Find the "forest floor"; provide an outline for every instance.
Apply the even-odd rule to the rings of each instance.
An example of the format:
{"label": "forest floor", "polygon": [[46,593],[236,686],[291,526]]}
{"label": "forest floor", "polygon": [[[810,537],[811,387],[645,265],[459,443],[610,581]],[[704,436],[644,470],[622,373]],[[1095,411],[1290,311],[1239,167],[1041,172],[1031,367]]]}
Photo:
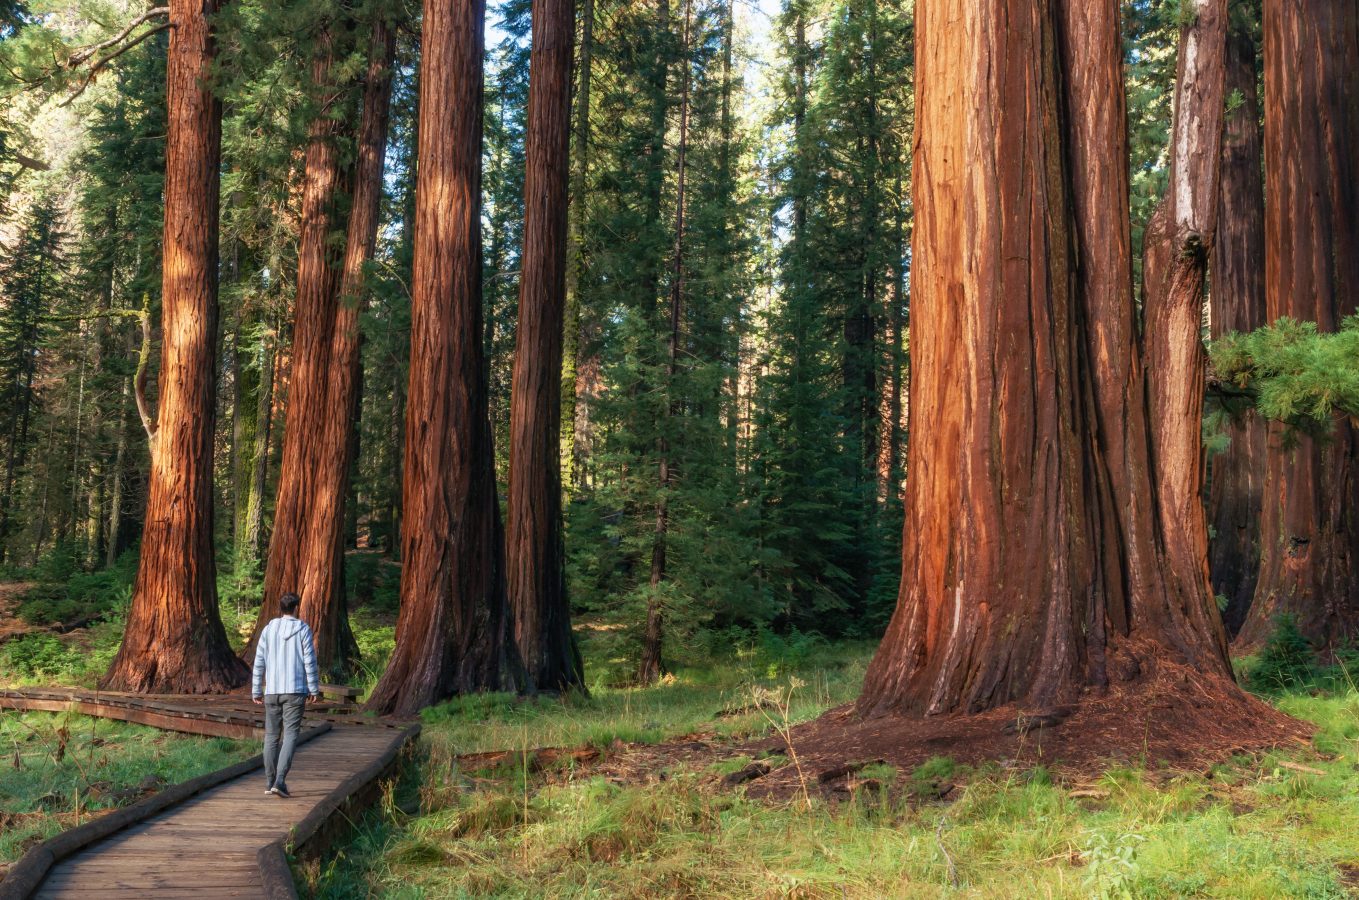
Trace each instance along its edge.
{"label": "forest floor", "polygon": [[[681,668],[650,689],[596,686],[588,698],[522,700],[496,695],[460,699],[426,710],[423,755],[345,851],[300,874],[319,897],[882,897],[1359,897],[1359,699],[1347,669],[1326,669],[1266,696],[1272,707],[1309,725],[1307,740],[1286,739],[1273,750],[1243,734],[1239,752],[1221,751],[1211,763],[1193,753],[1170,759],[1139,750],[1118,758],[1067,764],[1035,734],[1019,752],[989,759],[965,743],[909,765],[867,756],[850,765],[822,769],[815,746],[799,744],[802,734],[826,727],[822,714],[854,700],[872,650],[866,644],[773,643]],[[1127,722],[1130,743],[1154,750],[1156,742],[1137,721]]]}
{"label": "forest floor", "polygon": [[[389,795],[361,821],[355,837],[321,863],[305,864],[297,876],[318,897],[856,897],[1359,897],[1359,702],[1353,657],[1270,681],[1258,660],[1238,660],[1238,671],[1272,708],[1305,723],[1304,737],[1268,726],[1235,742],[1212,737],[1210,753],[1175,753],[1153,718],[1131,716],[1115,702],[1085,725],[1075,716],[1050,732],[1006,735],[1001,721],[980,723],[984,736],[936,742],[917,724],[870,741],[854,730],[884,726],[835,720],[857,696],[873,645],[765,635],[731,646],[693,648],[661,683],[644,689],[620,684],[627,663],[609,630],[581,628],[590,696],[523,699],[501,694],[460,698],[425,710],[421,752]],[[28,635],[0,647],[0,683],[90,684],[117,648],[117,607],[84,633]],[[70,774],[49,788],[0,789],[3,813],[50,811],[29,821],[44,834],[70,823],[85,800],[56,802],[102,780],[116,791],[155,771],[172,780],[191,776],[157,756],[204,743],[152,732],[115,755],[126,774]],[[380,599],[354,608],[355,633],[365,657],[357,683],[372,684],[392,646],[392,605]],[[1126,730],[1126,754],[1081,754],[1081,737],[1112,728]],[[90,759],[86,719],[70,718],[67,758]],[[53,756],[50,738],[28,739],[24,769]],[[254,614],[223,599],[223,614],[232,637]],[[206,770],[230,762],[231,742],[209,742],[220,755],[193,754]],[[99,723],[101,740],[133,725]]]}

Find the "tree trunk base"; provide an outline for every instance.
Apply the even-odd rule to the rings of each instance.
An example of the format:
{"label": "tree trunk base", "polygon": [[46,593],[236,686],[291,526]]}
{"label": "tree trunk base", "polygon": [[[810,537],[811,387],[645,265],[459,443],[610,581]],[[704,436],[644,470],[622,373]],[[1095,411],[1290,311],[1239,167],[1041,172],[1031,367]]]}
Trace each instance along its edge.
{"label": "tree trunk base", "polygon": [[[1239,753],[1261,752],[1283,746],[1306,747],[1313,727],[1284,714],[1221,676],[1205,674],[1169,659],[1165,651],[1124,641],[1119,653],[1111,655],[1111,685],[1103,691],[1093,687],[1062,706],[1038,710],[1011,704],[977,714],[925,716],[890,713],[865,717],[848,704],[792,730],[792,744],[805,777],[814,788],[817,774],[859,760],[883,759],[904,772],[940,755],[967,766],[996,761],[1005,767],[1042,765],[1069,775],[1097,775],[1112,766],[1167,767],[1180,770],[1197,769]],[[799,795],[801,786],[794,766],[786,766],[759,780],[758,794]],[[783,738],[772,738],[745,749],[753,753],[781,749]]]}
{"label": "tree trunk base", "polygon": [[199,652],[185,653],[181,647],[168,651],[149,646],[136,653],[120,654],[99,683],[100,690],[150,694],[210,694],[227,693],[246,684],[250,676],[249,668],[226,647],[225,652],[204,649]]}

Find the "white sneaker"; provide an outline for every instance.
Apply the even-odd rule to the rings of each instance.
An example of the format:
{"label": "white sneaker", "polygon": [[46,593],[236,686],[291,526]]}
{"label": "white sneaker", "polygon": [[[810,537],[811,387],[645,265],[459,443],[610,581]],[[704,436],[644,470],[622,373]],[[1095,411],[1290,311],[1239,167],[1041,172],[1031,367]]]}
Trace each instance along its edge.
{"label": "white sneaker", "polygon": [[276,788],[270,787],[265,791],[266,795],[272,795],[276,793]]}

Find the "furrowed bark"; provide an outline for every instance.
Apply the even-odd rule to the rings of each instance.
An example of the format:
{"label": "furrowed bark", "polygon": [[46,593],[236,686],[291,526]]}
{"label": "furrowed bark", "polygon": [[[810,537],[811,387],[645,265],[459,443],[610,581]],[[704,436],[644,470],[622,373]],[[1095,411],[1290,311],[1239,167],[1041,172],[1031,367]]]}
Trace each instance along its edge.
{"label": "furrowed bark", "polygon": [[318,544],[313,538],[327,517],[343,517],[343,492],[338,503],[330,487],[337,474],[326,467],[325,448],[327,425],[337,418],[331,396],[332,381],[343,377],[344,361],[332,358],[343,258],[335,247],[336,202],[343,188],[339,145],[341,124],[336,107],[347,90],[333,77],[339,21],[322,24],[312,65],[312,82],[318,92],[318,108],[310,126],[305,158],[291,368],[283,436],[283,448],[264,583],[264,594],[254,632],[242,652],[243,659],[252,660],[262,627],[278,615],[278,599],[291,591],[302,596],[300,615],[314,630],[318,667],[330,677],[343,680],[357,649],[348,621],[336,567],[341,563],[329,545]]}
{"label": "furrowed bark", "polygon": [[869,714],[974,712],[1014,702],[1041,710],[1078,701],[1085,691],[1140,677],[1145,660],[1165,657],[1198,670],[1226,690],[1233,689],[1219,624],[1215,631],[1204,566],[1177,571],[1164,554],[1152,483],[1150,436],[1132,297],[1129,223],[1111,210],[1127,210],[1127,146],[1117,2],[923,0],[917,7],[917,117],[910,393],[913,439],[909,442],[902,586],[897,611],[867,675],[859,709]]}
{"label": "furrowed bark", "polygon": [[[1351,0],[1327,0],[1305,5],[1270,0],[1264,7],[1264,46],[1266,198],[1265,221],[1266,319],[1271,322],[1283,316],[1316,322],[1321,331],[1336,331],[1344,317],[1359,312],[1359,7]],[[1319,649],[1329,649],[1354,637],[1359,627],[1359,429],[1340,419],[1328,440],[1287,436],[1282,425],[1269,425],[1261,529],[1261,567],[1254,600],[1237,641],[1246,648],[1258,645],[1271,635],[1281,614],[1293,615],[1300,630]]]}
{"label": "furrowed bark", "polygon": [[213,513],[212,467],[215,406],[214,374],[217,316],[217,275],[221,108],[209,85],[215,48],[209,20],[217,12],[217,0],[173,0],[170,6],[171,33],[167,64],[167,132],[163,261],[163,342],[159,405],[140,562],[122,646],[100,684],[105,689],[158,693],[226,691],[243,683],[249,674],[245,666],[231,651],[218,612],[212,539]]}
{"label": "furrowed bark", "polygon": [[1164,612],[1201,619],[1200,625],[1213,628],[1223,643],[1226,636],[1211,597],[1207,564],[1207,528],[1203,492],[1205,481],[1202,425],[1206,354],[1201,339],[1205,278],[1216,223],[1223,114],[1227,17],[1226,0],[1193,0],[1194,20],[1182,29],[1179,44],[1175,109],[1172,126],[1169,188],[1146,229],[1143,275],[1145,330],[1145,365],[1148,377],[1157,501],[1164,551],[1171,572],[1178,580],[1179,596]]}
{"label": "furrowed bark", "polygon": [[493,443],[487,403],[487,370],[483,354],[480,217],[484,0],[430,0],[424,6],[415,237],[412,289],[411,351],[403,485],[401,606],[393,655],[367,706],[383,713],[409,713],[456,692],[515,689],[522,679],[506,598],[503,535],[496,498]]}
{"label": "furrowed bark", "polygon": [[571,629],[565,578],[565,557],[562,527],[561,430],[561,383],[567,267],[567,231],[572,52],[574,37],[574,0],[535,0],[532,9],[532,35],[526,143],[525,209],[516,346],[511,393],[509,497],[506,526],[509,599],[518,649],[531,682],[539,689],[564,690],[583,685],[583,669]]}
{"label": "furrowed bark", "polygon": [[[1211,252],[1210,334],[1214,339],[1232,332],[1245,333],[1265,325],[1264,238],[1264,209],[1262,151],[1256,71],[1256,49],[1249,22],[1231,22],[1226,45],[1225,91],[1229,98],[1239,94],[1240,102],[1227,116],[1224,126],[1216,235]],[[1230,636],[1239,632],[1253,598],[1260,561],[1260,518],[1265,460],[1265,424],[1252,408],[1235,411],[1228,432],[1228,448],[1210,459],[1209,523],[1213,527],[1209,545],[1210,573],[1215,594],[1228,598],[1223,620]]]}

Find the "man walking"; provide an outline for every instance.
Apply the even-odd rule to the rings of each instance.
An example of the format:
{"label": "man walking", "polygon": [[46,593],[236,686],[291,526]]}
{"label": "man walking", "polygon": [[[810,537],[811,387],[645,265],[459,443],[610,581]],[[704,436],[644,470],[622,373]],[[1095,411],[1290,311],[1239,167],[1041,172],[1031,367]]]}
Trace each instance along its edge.
{"label": "man walking", "polygon": [[286,593],[279,599],[281,616],[270,621],[261,632],[254,661],[252,685],[252,701],[265,706],[265,733],[263,753],[268,793],[284,798],[290,797],[286,784],[286,776],[290,768],[307,698],[320,700],[313,636],[308,625],[295,616],[301,601],[296,593]]}

